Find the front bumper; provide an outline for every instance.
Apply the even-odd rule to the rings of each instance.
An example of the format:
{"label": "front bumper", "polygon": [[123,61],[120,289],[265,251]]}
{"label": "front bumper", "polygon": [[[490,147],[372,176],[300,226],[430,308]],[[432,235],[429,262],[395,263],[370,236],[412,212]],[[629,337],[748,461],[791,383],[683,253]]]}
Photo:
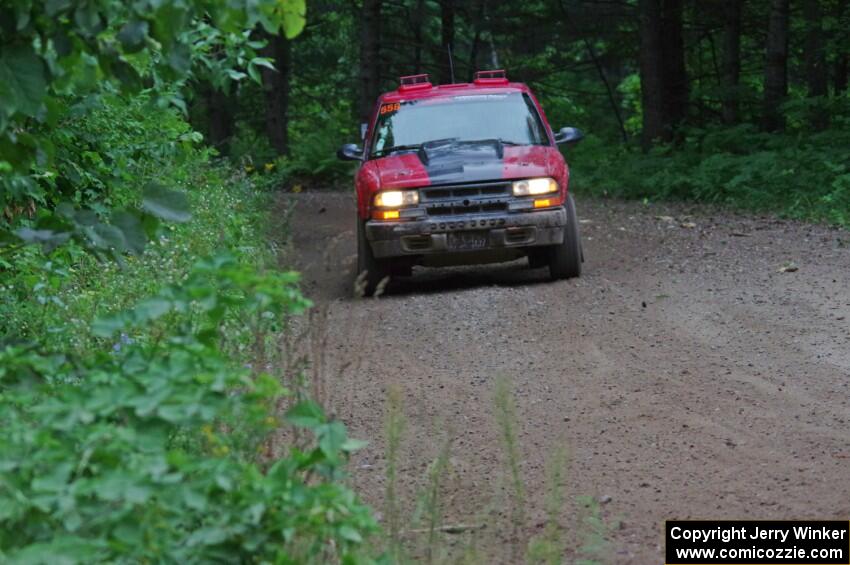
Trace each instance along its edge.
{"label": "front bumper", "polygon": [[566,212],[563,206],[551,209],[528,212],[488,214],[474,214],[396,222],[371,220],[366,223],[366,237],[376,258],[459,253],[467,250],[450,248],[448,235],[453,232],[487,232],[487,245],[479,250],[517,249],[558,244],[562,243],[566,224]]}

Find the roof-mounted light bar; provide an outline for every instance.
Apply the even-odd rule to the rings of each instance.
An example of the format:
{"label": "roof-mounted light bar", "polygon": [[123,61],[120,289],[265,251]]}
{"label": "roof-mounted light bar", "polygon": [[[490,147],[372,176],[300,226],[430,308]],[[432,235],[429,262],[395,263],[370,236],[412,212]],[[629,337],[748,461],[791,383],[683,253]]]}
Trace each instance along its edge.
{"label": "roof-mounted light bar", "polygon": [[508,84],[508,80],[506,76],[506,70],[489,70],[477,71],[474,76],[474,83],[481,85],[504,85]]}
{"label": "roof-mounted light bar", "polygon": [[429,76],[428,74],[418,74],[416,75],[404,76],[400,77],[400,85],[398,91],[405,91],[429,89],[432,87]]}

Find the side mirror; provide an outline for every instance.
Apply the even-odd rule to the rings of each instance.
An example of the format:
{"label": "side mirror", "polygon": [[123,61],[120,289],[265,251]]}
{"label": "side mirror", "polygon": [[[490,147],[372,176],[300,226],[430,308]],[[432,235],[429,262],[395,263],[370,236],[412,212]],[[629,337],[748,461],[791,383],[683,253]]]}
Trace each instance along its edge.
{"label": "side mirror", "polygon": [[363,161],[363,150],[355,144],[344,144],[337,152],[337,157],[342,160],[346,160]]}
{"label": "side mirror", "polygon": [[580,129],[572,127],[563,127],[555,136],[556,144],[576,144],[584,138],[584,134]]}

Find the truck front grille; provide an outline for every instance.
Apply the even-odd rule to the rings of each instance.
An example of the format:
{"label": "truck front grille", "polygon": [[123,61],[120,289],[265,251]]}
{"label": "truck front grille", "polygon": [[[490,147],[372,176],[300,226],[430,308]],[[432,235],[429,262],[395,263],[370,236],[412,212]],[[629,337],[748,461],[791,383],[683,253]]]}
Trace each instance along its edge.
{"label": "truck front grille", "polygon": [[446,216],[466,214],[483,214],[504,212],[508,210],[509,202],[512,197],[510,182],[498,181],[495,182],[433,187],[428,187],[420,190],[420,203],[425,209],[429,216]]}

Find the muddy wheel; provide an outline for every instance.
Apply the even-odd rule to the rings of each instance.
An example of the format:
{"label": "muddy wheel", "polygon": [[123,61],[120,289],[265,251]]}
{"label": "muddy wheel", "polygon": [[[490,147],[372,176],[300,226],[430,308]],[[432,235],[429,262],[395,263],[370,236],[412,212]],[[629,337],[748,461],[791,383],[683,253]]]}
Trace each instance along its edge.
{"label": "muddy wheel", "polygon": [[581,276],[583,256],[578,223],[574,202],[572,196],[568,195],[565,205],[567,216],[567,224],[565,228],[563,243],[552,247],[550,251],[549,264],[550,275],[552,279],[566,279]]}
{"label": "muddy wheel", "polygon": [[374,257],[371,247],[366,237],[365,228],[365,221],[357,218],[357,272],[356,274],[358,281],[363,281],[364,286],[362,291],[365,296],[372,296],[380,282],[390,274],[389,266],[386,261],[380,260]]}

